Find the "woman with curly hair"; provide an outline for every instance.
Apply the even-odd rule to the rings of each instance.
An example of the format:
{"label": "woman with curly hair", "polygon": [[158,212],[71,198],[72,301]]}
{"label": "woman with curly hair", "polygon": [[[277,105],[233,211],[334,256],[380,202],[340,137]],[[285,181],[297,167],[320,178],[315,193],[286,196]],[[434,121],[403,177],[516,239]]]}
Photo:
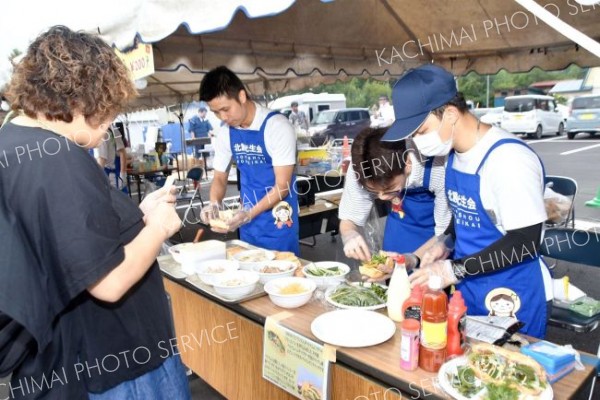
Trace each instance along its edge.
{"label": "woman with curly hair", "polygon": [[9,398],[48,399],[190,399],[185,372],[175,350],[169,307],[156,258],[162,243],[179,229],[180,221],[174,208],[174,194],[166,188],[149,195],[138,208],[127,196],[111,187],[105,175],[87,151],[102,141],[111,122],[136,93],[125,67],[109,46],[97,37],[58,26],[42,34],[32,43],[23,59],[17,64],[6,94],[17,116],[0,128],[0,281],[4,283],[0,296],[0,377],[12,373]]}

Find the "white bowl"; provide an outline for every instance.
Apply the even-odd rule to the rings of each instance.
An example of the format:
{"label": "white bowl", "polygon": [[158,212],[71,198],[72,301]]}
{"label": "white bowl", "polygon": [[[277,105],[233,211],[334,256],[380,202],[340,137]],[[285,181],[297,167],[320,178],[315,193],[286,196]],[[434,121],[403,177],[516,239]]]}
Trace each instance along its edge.
{"label": "white bowl", "polygon": [[[294,262],[282,260],[273,260],[260,265],[256,265],[252,266],[251,271],[257,272],[260,278],[260,282],[264,284],[271,280],[279,278],[292,276],[298,265]],[[265,268],[270,268],[268,267],[278,269],[280,272],[260,272]]]}
{"label": "white bowl", "polygon": [[[311,298],[313,293],[316,288],[316,284],[314,281],[303,278],[295,277],[285,277],[271,280],[265,284],[264,289],[268,294],[271,301],[277,306],[285,308],[295,308],[305,305]],[[296,282],[301,285],[306,289],[304,292],[297,294],[281,294],[281,290],[285,287]]]}
{"label": "white bowl", "polygon": [[201,262],[195,266],[195,270],[197,274],[203,282],[209,285],[213,285],[213,279],[217,276],[226,273],[237,271],[239,268],[239,263],[234,260],[221,259],[217,260],[210,260]]}
{"label": "white bowl", "polygon": [[259,280],[259,276],[256,272],[240,270],[217,275],[212,278],[212,283],[215,290],[218,294],[228,299],[237,299],[247,295],[253,292]]}
{"label": "white bowl", "polygon": [[252,270],[256,266],[262,266],[267,262],[272,261],[275,257],[275,253],[271,251],[267,250],[259,249],[253,249],[240,252],[234,255],[233,259],[239,262],[240,268],[242,270]]}
{"label": "white bowl", "polygon": [[183,243],[169,247],[169,252],[175,261],[181,264],[183,272],[188,275],[195,273],[195,267],[199,262],[214,259],[222,259],[226,258],[226,246],[225,242],[214,240],[205,241],[196,243]]}
{"label": "white bowl", "polygon": [[[306,265],[302,270],[307,279],[311,280],[315,282],[319,288],[326,288],[339,285],[340,283],[344,282],[346,275],[350,272],[350,268],[348,265],[338,262],[328,261],[326,262],[317,262]],[[341,271],[340,275],[330,276],[314,276],[307,272],[311,267],[330,268],[334,267],[338,267]]]}

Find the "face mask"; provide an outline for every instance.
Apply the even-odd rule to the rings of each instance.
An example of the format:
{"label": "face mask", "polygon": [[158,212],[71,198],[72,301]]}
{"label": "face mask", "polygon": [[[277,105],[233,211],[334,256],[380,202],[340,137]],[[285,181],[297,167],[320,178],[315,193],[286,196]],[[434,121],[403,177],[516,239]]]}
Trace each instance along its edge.
{"label": "face mask", "polygon": [[[427,157],[438,156],[445,156],[451,151],[453,142],[454,130],[454,125],[452,125],[452,131],[450,139],[446,142],[442,142],[439,132],[439,129],[424,134],[413,136],[413,140],[417,148],[421,154]],[[440,125],[440,129],[443,123],[443,116]]]}

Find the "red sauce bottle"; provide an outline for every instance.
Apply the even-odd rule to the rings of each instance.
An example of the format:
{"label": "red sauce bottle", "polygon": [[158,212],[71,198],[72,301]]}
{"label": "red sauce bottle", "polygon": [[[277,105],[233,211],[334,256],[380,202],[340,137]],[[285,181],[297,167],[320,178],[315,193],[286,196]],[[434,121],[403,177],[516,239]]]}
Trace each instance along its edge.
{"label": "red sauce bottle", "polygon": [[419,322],[421,321],[421,310],[423,295],[423,286],[417,285],[412,288],[409,298],[404,301],[402,308],[402,312],[404,316],[404,319],[414,319]]}
{"label": "red sauce bottle", "polygon": [[463,298],[461,292],[456,290],[450,300],[448,310],[448,331],[447,354],[448,358],[462,355],[464,352],[465,336],[466,316],[467,308]]}
{"label": "red sauce bottle", "polygon": [[431,276],[429,280],[428,287],[423,295],[421,323],[421,345],[419,353],[419,367],[430,372],[438,372],[446,358],[447,330],[447,308],[448,298],[444,291],[441,290],[442,281],[440,276]]}

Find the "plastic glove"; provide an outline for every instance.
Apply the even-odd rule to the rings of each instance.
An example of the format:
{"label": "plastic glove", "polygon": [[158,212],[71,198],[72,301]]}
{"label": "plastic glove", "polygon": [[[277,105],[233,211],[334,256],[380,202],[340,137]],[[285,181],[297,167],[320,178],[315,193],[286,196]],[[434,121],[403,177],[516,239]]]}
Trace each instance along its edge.
{"label": "plastic glove", "polygon": [[366,242],[362,236],[356,230],[351,230],[341,235],[342,240],[344,247],[343,249],[346,257],[356,259],[363,261],[369,261],[371,258],[371,254],[368,246]]}
{"label": "plastic glove", "polygon": [[203,224],[209,225],[211,220],[218,219],[219,215],[219,203],[215,202],[211,202],[203,207],[200,213],[200,219]]}
{"label": "plastic glove", "polygon": [[146,226],[156,228],[164,235],[163,240],[167,240],[177,232],[178,232],[181,227],[181,220],[179,217],[173,204],[166,202],[160,202],[147,213],[144,219]]}
{"label": "plastic glove", "polygon": [[424,255],[421,259],[421,265],[425,266],[440,260],[444,260],[448,258],[454,249],[454,243],[452,237],[449,235],[439,235],[435,243],[428,248],[426,250]]}
{"label": "plastic glove", "polygon": [[449,286],[458,282],[458,280],[454,273],[451,262],[451,260],[440,260],[427,265],[421,266],[421,268],[417,269],[409,276],[409,280],[411,283],[411,287],[418,285],[424,285],[425,287],[428,285],[429,277],[436,274],[442,278],[442,287],[444,288]]}
{"label": "plastic glove", "polygon": [[145,217],[151,213],[158,205],[162,203],[166,203],[172,206],[176,203],[176,195],[177,187],[172,187],[169,189],[163,187],[159,189],[152,192],[145,196],[139,207],[143,212]]}
{"label": "plastic glove", "polygon": [[227,222],[229,232],[233,232],[235,231],[241,226],[250,222],[251,220],[251,215],[249,211],[250,210],[243,210],[241,211],[240,211],[232,218]]}
{"label": "plastic glove", "polygon": [[121,188],[127,186],[127,173],[125,172],[121,172],[119,176],[119,183],[118,187]]}

